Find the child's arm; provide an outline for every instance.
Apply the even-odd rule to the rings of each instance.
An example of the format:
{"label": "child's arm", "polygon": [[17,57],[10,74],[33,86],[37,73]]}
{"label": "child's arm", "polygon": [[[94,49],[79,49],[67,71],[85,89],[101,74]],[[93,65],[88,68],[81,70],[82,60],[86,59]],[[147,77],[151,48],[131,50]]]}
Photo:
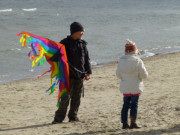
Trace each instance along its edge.
{"label": "child's arm", "polygon": [[140,58],[138,66],[139,76],[140,79],[144,79],[148,77],[148,73],[146,69],[142,60]]}
{"label": "child's arm", "polygon": [[119,66],[120,68],[120,62],[117,67],[116,74],[116,76],[120,79],[122,79],[120,72]]}

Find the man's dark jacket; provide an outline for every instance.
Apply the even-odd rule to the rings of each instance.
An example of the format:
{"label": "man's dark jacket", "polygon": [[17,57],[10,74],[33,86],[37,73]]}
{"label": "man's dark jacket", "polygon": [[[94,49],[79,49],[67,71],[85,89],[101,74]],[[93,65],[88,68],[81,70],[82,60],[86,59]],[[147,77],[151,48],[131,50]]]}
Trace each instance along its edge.
{"label": "man's dark jacket", "polygon": [[[87,42],[84,40],[75,40],[70,36],[66,36],[68,37],[60,41],[60,43],[65,45],[68,61],[69,64],[70,78],[75,79],[82,79],[84,78],[86,74],[91,74],[92,72],[91,68],[89,55],[88,53],[87,46],[86,48]],[[60,51],[59,51],[49,60],[54,61],[58,61],[59,55],[60,55]]]}

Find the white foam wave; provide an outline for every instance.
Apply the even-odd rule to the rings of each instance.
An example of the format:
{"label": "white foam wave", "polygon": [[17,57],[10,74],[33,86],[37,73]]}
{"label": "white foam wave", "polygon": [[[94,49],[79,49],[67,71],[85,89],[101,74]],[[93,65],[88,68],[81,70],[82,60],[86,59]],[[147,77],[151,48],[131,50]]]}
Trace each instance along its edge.
{"label": "white foam wave", "polygon": [[96,63],[98,62],[92,61],[90,62],[92,66],[96,66],[98,64]]}
{"label": "white foam wave", "polygon": [[144,51],[139,52],[141,53],[141,56],[139,57],[144,58],[150,57],[155,55],[155,53]]}
{"label": "white foam wave", "polygon": [[158,50],[160,48],[153,48],[150,50]]}
{"label": "white foam wave", "polygon": [[10,50],[12,51],[16,50],[21,51],[21,49],[19,48],[15,48]]}
{"label": "white foam wave", "polygon": [[33,72],[34,72],[34,69],[31,69],[28,71]]}
{"label": "white foam wave", "polygon": [[4,78],[9,76],[8,75],[0,75],[0,78]]}
{"label": "white foam wave", "polygon": [[0,12],[10,12],[14,10],[12,9],[4,9],[0,10]]}
{"label": "white foam wave", "polygon": [[26,11],[36,11],[38,9],[36,8],[32,8],[26,9],[24,8],[21,10]]}
{"label": "white foam wave", "polygon": [[167,49],[173,48],[170,46],[166,46],[168,47],[164,47]]}

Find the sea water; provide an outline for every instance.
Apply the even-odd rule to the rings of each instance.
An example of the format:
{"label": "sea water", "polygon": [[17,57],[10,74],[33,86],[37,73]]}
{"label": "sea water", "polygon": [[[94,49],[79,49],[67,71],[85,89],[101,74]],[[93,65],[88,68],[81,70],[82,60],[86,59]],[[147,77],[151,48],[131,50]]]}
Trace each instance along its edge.
{"label": "sea water", "polygon": [[49,65],[45,64],[40,67],[31,68],[31,60],[28,59],[27,54],[30,50],[30,47],[22,48],[19,42],[20,38],[16,36],[16,33],[23,31],[29,32],[58,42],[69,34],[69,26],[72,22],[77,21],[83,24],[85,28],[84,38],[88,43],[87,47],[88,47],[92,65],[95,66],[113,61],[117,61],[118,59],[124,52],[125,39],[128,38],[135,42],[142,55],[141,57],[148,57],[156,54],[176,52],[180,52],[180,0],[0,0],[0,83],[7,82],[19,79],[34,77],[49,69]]}

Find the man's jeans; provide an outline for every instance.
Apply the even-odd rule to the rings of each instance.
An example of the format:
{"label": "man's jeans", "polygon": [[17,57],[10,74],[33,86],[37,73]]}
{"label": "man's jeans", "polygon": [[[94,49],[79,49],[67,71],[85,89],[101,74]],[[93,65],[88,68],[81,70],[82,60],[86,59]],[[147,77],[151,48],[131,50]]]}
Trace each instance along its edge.
{"label": "man's jeans", "polygon": [[[70,96],[63,97],[61,100],[59,109],[55,112],[55,115],[54,120],[58,122],[62,122],[65,118],[67,111],[69,103],[70,102],[70,108],[69,113],[68,115],[69,119],[73,119],[77,117],[78,110],[80,105],[80,101],[83,88],[84,88],[83,85],[83,80],[79,80],[71,79],[70,77]],[[71,99],[71,103],[70,100],[70,98]]]}
{"label": "man's jeans", "polygon": [[121,122],[123,123],[127,123],[128,121],[128,111],[130,108],[130,116],[132,116],[137,117],[138,105],[139,96],[130,96],[128,97],[124,97],[124,102],[121,112]]}

